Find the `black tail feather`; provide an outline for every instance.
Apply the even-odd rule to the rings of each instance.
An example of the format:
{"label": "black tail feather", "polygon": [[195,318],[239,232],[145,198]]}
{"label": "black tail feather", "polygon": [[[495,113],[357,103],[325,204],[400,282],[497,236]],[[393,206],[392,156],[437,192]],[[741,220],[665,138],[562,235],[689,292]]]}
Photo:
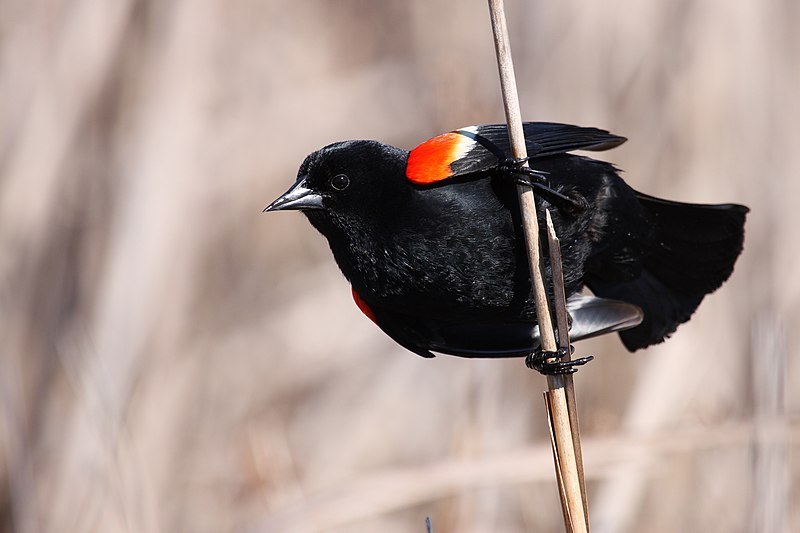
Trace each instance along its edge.
{"label": "black tail feather", "polygon": [[732,273],[736,259],[742,251],[745,217],[748,211],[746,207],[734,204],[718,205],[689,204],[667,201],[637,193],[638,198],[653,229],[651,242],[643,243],[643,262],[641,274],[636,278],[626,282],[595,280],[586,282],[597,296],[625,301],[641,307],[645,315],[641,325],[620,333],[623,343],[631,351],[660,342],[673,333],[680,324],[688,320],[706,295],[720,287]]}

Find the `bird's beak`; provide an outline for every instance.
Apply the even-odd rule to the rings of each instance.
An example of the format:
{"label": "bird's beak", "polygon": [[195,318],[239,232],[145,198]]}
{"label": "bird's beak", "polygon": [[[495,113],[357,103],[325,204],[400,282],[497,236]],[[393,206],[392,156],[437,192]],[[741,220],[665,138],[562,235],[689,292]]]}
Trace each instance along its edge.
{"label": "bird's beak", "polygon": [[323,209],[322,196],[308,187],[306,182],[308,176],[301,176],[289,190],[275,200],[264,209],[263,212],[283,210],[302,210]]}

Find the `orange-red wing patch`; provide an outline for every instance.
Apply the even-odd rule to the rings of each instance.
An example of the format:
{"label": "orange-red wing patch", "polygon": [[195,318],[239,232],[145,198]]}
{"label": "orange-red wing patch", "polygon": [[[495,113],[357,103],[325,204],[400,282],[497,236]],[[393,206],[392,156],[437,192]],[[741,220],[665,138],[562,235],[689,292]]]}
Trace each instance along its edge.
{"label": "orange-red wing patch", "polygon": [[362,312],[366,316],[374,323],[377,324],[377,321],[374,313],[371,309],[358,294],[354,288],[352,288],[352,292],[353,298],[357,306]]}
{"label": "orange-red wing patch", "polygon": [[453,174],[450,164],[466,154],[475,141],[471,138],[454,131],[437,136],[419,145],[410,152],[406,170],[406,178],[413,183],[420,185],[426,185],[450,178]]}

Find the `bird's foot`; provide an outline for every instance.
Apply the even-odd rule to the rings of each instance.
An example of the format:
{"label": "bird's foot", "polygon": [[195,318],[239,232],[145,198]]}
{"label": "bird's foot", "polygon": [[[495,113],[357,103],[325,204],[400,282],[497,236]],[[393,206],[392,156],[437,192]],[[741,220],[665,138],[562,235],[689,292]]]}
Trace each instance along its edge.
{"label": "bird's foot", "polygon": [[528,157],[524,158],[506,158],[499,163],[499,169],[503,175],[511,176],[516,184],[533,188],[550,203],[560,209],[564,209],[572,213],[580,212],[585,210],[587,206],[583,203],[562,193],[557,191],[551,187],[547,177],[549,173],[539,170],[523,166],[531,158]]}
{"label": "bird's foot", "polygon": [[[525,361],[528,368],[535,370],[544,375],[556,375],[571,374],[577,372],[577,367],[584,365],[593,359],[593,356],[584,357],[574,360],[563,361],[568,354],[567,348],[560,348],[555,351],[545,351],[538,349],[527,356]],[[574,347],[570,347],[569,355],[574,351]]]}
{"label": "bird's foot", "polygon": [[499,162],[498,167],[500,171],[506,174],[514,176],[517,183],[532,186],[532,183],[546,185],[548,172],[543,171],[524,166],[524,164],[530,162],[531,156],[523,158],[515,158],[507,157]]}

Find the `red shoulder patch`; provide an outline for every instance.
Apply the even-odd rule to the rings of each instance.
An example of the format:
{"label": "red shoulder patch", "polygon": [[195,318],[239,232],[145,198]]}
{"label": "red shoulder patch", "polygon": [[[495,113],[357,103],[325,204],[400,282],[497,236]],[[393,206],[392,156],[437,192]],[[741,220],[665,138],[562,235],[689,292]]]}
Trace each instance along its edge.
{"label": "red shoulder patch", "polygon": [[[406,173],[407,180],[419,185],[426,185],[450,178],[453,174],[450,164],[466,155],[475,142],[473,138],[460,134],[457,130],[433,138],[419,145],[410,152],[407,164]],[[471,131],[471,127],[464,129]]]}
{"label": "red shoulder patch", "polygon": [[357,306],[362,312],[366,316],[374,323],[377,325],[377,321],[374,313],[371,309],[358,294],[355,289],[351,287],[352,291],[353,298]]}

